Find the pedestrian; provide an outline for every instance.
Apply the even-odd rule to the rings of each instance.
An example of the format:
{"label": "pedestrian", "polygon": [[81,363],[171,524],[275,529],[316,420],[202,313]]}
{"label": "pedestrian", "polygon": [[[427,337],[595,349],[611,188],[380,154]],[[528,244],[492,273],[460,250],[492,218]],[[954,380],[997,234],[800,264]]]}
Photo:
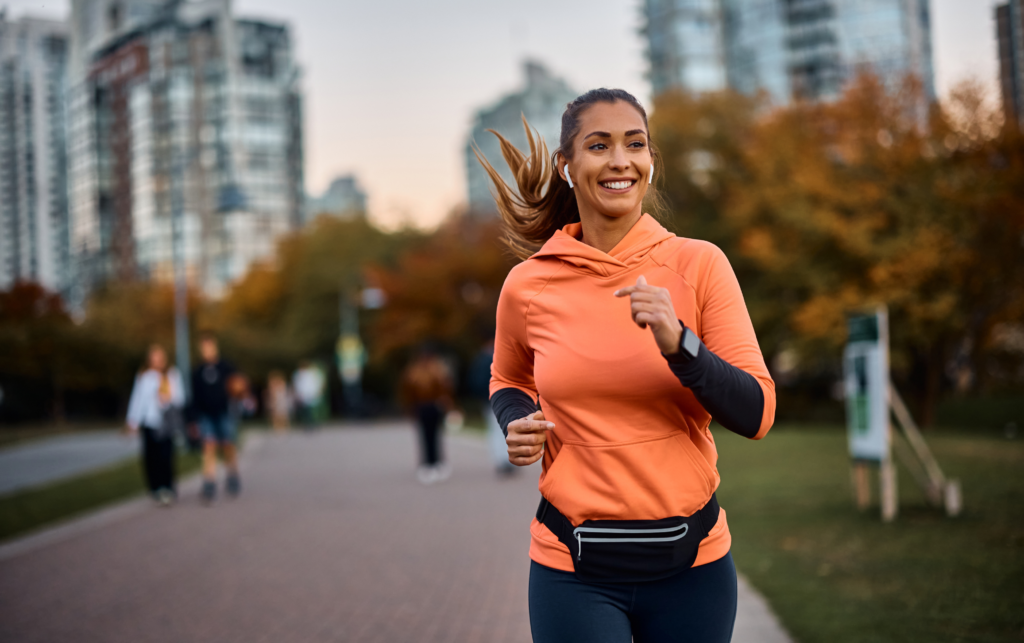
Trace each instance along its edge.
{"label": "pedestrian", "polygon": [[296,413],[298,422],[308,431],[314,429],[317,423],[318,409],[322,400],[324,385],[324,377],[321,371],[308,361],[302,361],[293,376],[293,387],[296,405]]}
{"label": "pedestrian", "polygon": [[424,484],[431,484],[445,480],[450,476],[451,468],[445,463],[441,440],[441,434],[446,413],[452,408],[452,378],[448,368],[432,348],[423,347],[405,370],[401,379],[400,394],[404,405],[416,418],[419,433],[420,453],[420,464],[417,470],[417,479]]}
{"label": "pedestrian", "polygon": [[658,197],[649,187],[660,159],[651,141],[644,107],[624,90],[597,89],[576,98],[564,111],[559,146],[551,160],[541,140],[524,156],[502,138],[503,153],[517,184],[511,186],[481,157],[492,180],[509,244],[523,260],[507,276],[499,301],[490,398],[505,433],[510,462],[523,467],[542,459],[541,502],[531,528],[529,606],[533,641],[605,643],[692,641],[728,643],[736,615],[737,583],[725,513],[714,495],[720,481],[710,421],[747,438],[762,439],[774,421],[775,393],[736,278],[724,253],[708,242],[675,236],[643,209]]}
{"label": "pedestrian", "polygon": [[237,419],[232,412],[229,382],[237,372],[232,365],[221,358],[217,338],[211,334],[205,332],[200,338],[199,347],[202,362],[194,369],[192,376],[193,410],[203,441],[201,499],[208,504],[215,500],[216,490],[217,455],[219,450],[223,458],[227,471],[225,486],[227,494],[235,498],[241,490],[237,453]]}
{"label": "pedestrian", "polygon": [[264,404],[270,419],[272,428],[277,432],[284,432],[289,428],[292,403],[292,394],[282,373],[276,370],[269,372]]}
{"label": "pedestrian", "polygon": [[180,374],[175,367],[169,366],[166,351],[157,343],[148,349],[146,368],[137,375],[130,398],[127,417],[127,427],[130,432],[141,434],[142,463],[148,490],[155,500],[168,507],[176,497],[175,474],[175,435],[183,426],[182,410],[185,403],[184,389]]}
{"label": "pedestrian", "polygon": [[483,421],[485,425],[485,431],[488,448],[495,471],[501,478],[514,474],[516,468],[509,460],[504,435],[491,407],[489,396],[489,387],[491,376],[491,368],[494,352],[494,344],[493,339],[489,339],[483,345],[471,362],[467,376],[467,382],[470,395],[479,401]]}

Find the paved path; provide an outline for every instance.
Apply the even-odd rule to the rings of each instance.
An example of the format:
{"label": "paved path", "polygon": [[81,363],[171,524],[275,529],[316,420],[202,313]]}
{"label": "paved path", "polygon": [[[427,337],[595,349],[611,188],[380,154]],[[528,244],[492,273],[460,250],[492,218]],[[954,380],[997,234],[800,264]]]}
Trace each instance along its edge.
{"label": "paved path", "polygon": [[137,455],[140,449],[138,436],[126,436],[117,431],[91,431],[87,433],[60,435],[0,450],[0,495],[31,487],[42,485],[109,465]]}
{"label": "paved path", "polygon": [[[59,537],[44,534],[0,547],[0,641],[253,641],[324,641],[496,643],[530,641],[527,611],[528,523],[536,506],[536,466],[504,481],[493,476],[483,444],[466,437],[450,440],[448,449],[456,470],[451,480],[433,487],[418,486],[413,475],[414,441],[409,427],[392,425],[265,437],[258,449],[248,451],[243,461],[243,497],[204,508],[190,488],[179,505],[166,511],[137,500],[98,519],[58,529]],[[787,641],[762,603],[743,588],[736,641]]]}

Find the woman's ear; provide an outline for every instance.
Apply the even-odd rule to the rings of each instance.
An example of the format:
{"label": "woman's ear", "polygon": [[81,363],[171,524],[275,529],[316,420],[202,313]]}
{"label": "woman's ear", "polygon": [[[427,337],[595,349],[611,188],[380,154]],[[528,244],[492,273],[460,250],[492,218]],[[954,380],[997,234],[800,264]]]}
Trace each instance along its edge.
{"label": "woman's ear", "polygon": [[561,178],[567,182],[570,189],[574,187],[571,176],[570,171],[565,158],[561,153],[556,153],[555,158],[556,170]]}

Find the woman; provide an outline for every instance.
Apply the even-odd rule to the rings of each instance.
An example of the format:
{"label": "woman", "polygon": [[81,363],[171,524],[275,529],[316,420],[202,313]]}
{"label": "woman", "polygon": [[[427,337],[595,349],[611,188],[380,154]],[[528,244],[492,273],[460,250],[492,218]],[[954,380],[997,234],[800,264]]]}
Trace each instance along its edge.
{"label": "woman", "polygon": [[492,179],[510,247],[525,260],[510,271],[500,295],[490,401],[505,431],[510,462],[523,467],[543,458],[540,506],[531,527],[530,613],[534,642],[730,641],[736,611],[736,580],[726,516],[713,495],[719,483],[715,443],[708,427],[712,418],[729,430],[759,440],[774,422],[775,394],[736,279],[725,255],[711,243],[674,236],[643,211],[659,158],[650,138],[645,110],[634,97],[622,90],[597,89],[576,98],[563,113],[560,145],[548,164],[546,146],[529,132],[530,152],[527,156],[498,136],[517,185],[508,186],[486,160],[477,155]]}
{"label": "woman", "polygon": [[174,433],[181,428],[182,420],[181,411],[185,401],[181,376],[175,367],[168,367],[166,351],[160,346],[155,344],[149,347],[146,370],[137,376],[130,399],[127,417],[127,426],[130,432],[142,432],[142,461],[148,488],[154,499],[164,506],[169,506],[176,496],[174,462]]}
{"label": "woman", "polygon": [[417,471],[419,482],[428,485],[448,479],[451,469],[445,464],[441,444],[441,433],[446,413],[452,406],[452,381],[448,368],[437,354],[429,348],[423,348],[405,370],[402,377],[400,392],[403,403],[417,419],[421,449],[420,465]]}
{"label": "woman", "polygon": [[285,432],[289,427],[289,421],[292,404],[292,395],[282,373],[275,370],[269,374],[264,403],[271,420],[271,425],[276,432]]}

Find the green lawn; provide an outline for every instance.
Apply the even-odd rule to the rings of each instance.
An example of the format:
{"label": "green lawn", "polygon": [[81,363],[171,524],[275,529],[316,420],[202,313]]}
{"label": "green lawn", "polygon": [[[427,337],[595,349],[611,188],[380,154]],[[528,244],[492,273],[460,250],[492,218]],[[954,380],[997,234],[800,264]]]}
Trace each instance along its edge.
{"label": "green lawn", "polygon": [[718,498],[728,514],[737,566],[767,598],[793,636],[800,642],[931,641],[1024,641],[1024,439],[1008,440],[991,433],[943,432],[926,436],[945,473],[962,481],[965,510],[954,520],[929,507],[907,471],[900,470],[900,515],[893,524],[882,524],[877,507],[860,514],[853,505],[845,433],[841,428],[778,426],[762,442],[749,441],[720,429],[715,432],[722,482]]}
{"label": "green lawn", "polygon": [[[144,489],[144,481],[139,458],[133,458],[115,465],[41,487],[18,492],[0,497],[0,542],[57,521],[66,519],[128,497],[142,493]],[[178,454],[177,469],[180,476],[199,469],[199,456],[191,454]]]}

